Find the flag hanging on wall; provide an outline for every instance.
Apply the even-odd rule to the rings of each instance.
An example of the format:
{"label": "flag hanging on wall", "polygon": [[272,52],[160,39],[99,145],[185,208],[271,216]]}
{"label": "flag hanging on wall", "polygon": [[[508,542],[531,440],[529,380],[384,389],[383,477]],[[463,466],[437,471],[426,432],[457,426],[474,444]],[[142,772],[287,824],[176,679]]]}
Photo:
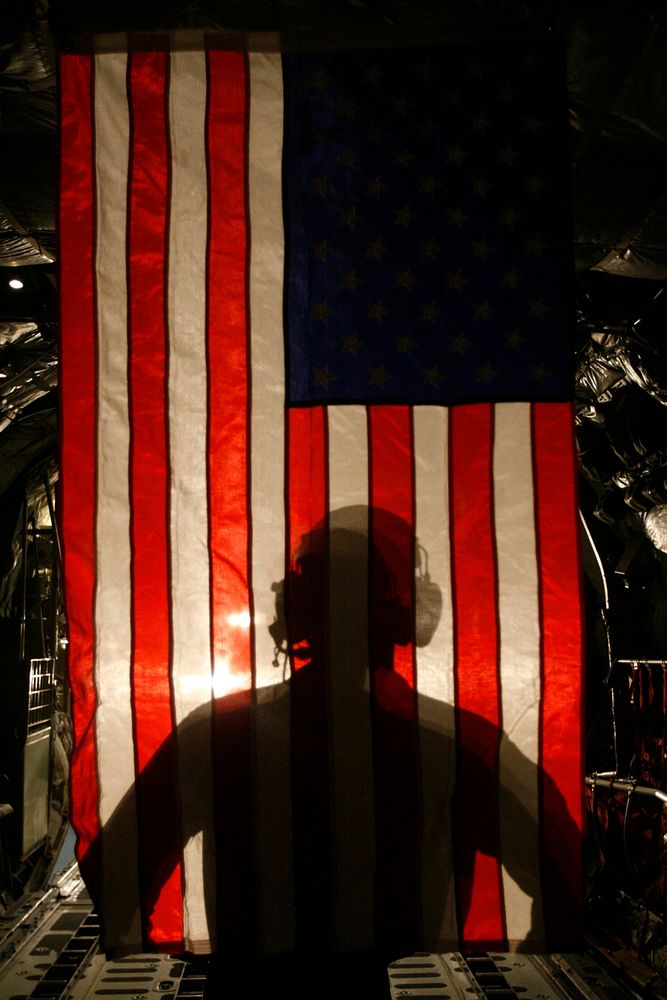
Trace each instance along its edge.
{"label": "flag hanging on wall", "polygon": [[564,71],[560,40],[552,37],[485,46],[304,53],[231,49],[219,35],[195,49],[177,34],[91,54],[64,54],[60,64],[61,514],[76,746],[72,763],[72,816],[81,868],[102,922],[106,951],[208,952],[233,948],[270,953],[295,948],[346,951],[378,945],[399,956],[415,949],[576,948],[581,930],[581,619],[570,374],[570,249]]}

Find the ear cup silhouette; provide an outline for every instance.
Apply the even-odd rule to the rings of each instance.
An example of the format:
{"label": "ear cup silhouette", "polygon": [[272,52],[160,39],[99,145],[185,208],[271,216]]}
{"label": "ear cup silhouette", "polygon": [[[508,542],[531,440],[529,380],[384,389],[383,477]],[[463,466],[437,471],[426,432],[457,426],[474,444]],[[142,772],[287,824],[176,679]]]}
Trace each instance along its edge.
{"label": "ear cup silhouette", "polygon": [[417,576],[415,588],[415,642],[418,648],[427,646],[431,641],[439,623],[442,611],[442,593],[440,587],[427,576],[423,577]]}
{"label": "ear cup silhouette", "polygon": [[[416,541],[417,571],[415,586],[415,642],[418,647],[423,647],[429,644],[438,626],[442,611],[442,590],[431,578],[428,571],[428,554],[425,548]],[[422,570],[422,555],[424,566]]]}
{"label": "ear cup silhouette", "polygon": [[[438,626],[442,611],[442,593],[440,587],[431,578],[428,571],[428,555],[426,549],[415,539],[414,608],[397,594],[394,576],[384,561],[384,581],[372,597],[372,613],[375,626],[396,645],[406,645],[413,640],[419,648],[430,643]],[[276,648],[274,664],[278,666],[278,656],[295,652],[295,647],[305,642],[322,627],[324,619],[322,577],[324,558],[312,554],[296,558],[296,568],[287,573],[285,579],[271,584],[275,595],[275,619],[268,627]],[[359,545],[364,546],[364,536],[359,533]]]}

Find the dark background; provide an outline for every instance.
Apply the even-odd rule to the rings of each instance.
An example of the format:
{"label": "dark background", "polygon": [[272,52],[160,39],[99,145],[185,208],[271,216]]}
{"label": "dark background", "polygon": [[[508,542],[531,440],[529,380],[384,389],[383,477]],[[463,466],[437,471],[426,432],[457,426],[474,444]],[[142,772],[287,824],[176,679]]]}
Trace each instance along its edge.
{"label": "dark background", "polygon": [[[194,27],[279,32],[288,44],[305,47],[314,38],[340,45],[494,41],[500,48],[512,38],[554,31],[566,35],[572,209],[571,265],[576,299],[572,325],[572,367],[575,374],[587,631],[586,773],[611,772],[657,790],[664,788],[665,685],[662,659],[667,657],[667,555],[647,536],[646,521],[658,518],[667,498],[667,13],[662,2],[546,3],[500,0],[281,2],[208,0],[192,3],[137,0],[14,0],[0,9],[0,680],[2,691],[2,776],[11,786],[13,761],[20,747],[25,709],[20,657],[58,654],[65,631],[59,597],[57,542],[52,530],[42,547],[24,544],[31,517],[35,528],[57,478],[58,322],[56,211],[56,52],[78,47],[93,33]],[[657,967],[663,969],[662,820],[653,816],[634,848],[627,827],[633,812],[620,803],[619,833],[613,834],[614,793],[600,791],[592,816],[603,800],[607,825],[590,824],[589,898],[592,924],[621,937]],[[634,850],[645,878],[632,882],[627,854]],[[60,675],[60,697],[67,703],[66,683]],[[22,288],[10,288],[10,279],[20,279]],[[8,898],[21,888],[10,882]]]}

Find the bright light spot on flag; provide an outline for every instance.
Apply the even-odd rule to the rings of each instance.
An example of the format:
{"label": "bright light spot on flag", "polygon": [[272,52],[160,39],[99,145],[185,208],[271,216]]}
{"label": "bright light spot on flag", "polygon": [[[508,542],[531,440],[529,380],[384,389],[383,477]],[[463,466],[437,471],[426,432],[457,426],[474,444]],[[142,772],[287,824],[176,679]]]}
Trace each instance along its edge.
{"label": "bright light spot on flag", "polygon": [[231,613],[227,618],[227,623],[232,627],[243,629],[249,629],[251,624],[251,618],[248,610],[244,610]]}
{"label": "bright light spot on flag", "polygon": [[214,698],[223,698],[232,693],[249,689],[249,679],[246,673],[232,671],[229,659],[224,656],[218,656],[215,660],[213,676],[206,673],[186,675],[180,678],[179,688],[181,696],[187,701],[197,705],[203,704],[208,701],[212,694]]}
{"label": "bright light spot on flag", "polygon": [[249,680],[246,674],[236,672],[232,670],[228,658],[224,656],[216,656],[214,665],[213,684],[213,693],[215,698],[221,698],[234,692],[244,690],[249,687]]}
{"label": "bright light spot on flag", "polygon": [[13,289],[19,290],[23,288],[24,286],[23,282],[17,278],[13,278],[9,280],[9,286]]}
{"label": "bright light spot on flag", "polygon": [[196,695],[197,703],[201,703],[205,700],[205,696],[210,694],[212,685],[210,675],[203,674],[199,675],[188,674],[180,677],[178,686],[181,696],[188,698]]}

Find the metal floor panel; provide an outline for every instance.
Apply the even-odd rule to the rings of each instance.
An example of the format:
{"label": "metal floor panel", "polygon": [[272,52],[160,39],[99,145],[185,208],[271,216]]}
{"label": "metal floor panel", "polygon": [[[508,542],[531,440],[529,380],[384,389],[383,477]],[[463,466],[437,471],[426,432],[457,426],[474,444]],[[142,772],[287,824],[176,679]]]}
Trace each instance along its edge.
{"label": "metal floor panel", "polygon": [[144,954],[108,962],[98,950],[99,923],[75,865],[61,875],[55,886],[41,894],[33,894],[0,924],[0,1000],[99,1000],[106,997],[161,1000],[201,1000],[205,983],[206,963],[193,964],[167,955]]}
{"label": "metal floor panel", "polygon": [[572,955],[535,955],[493,952],[464,955],[456,952],[440,954],[416,954],[394,963],[388,969],[392,1000],[411,1000],[418,997],[434,1000],[543,1000],[632,1000],[634,994],[622,985],[616,982],[594,956],[585,953]]}
{"label": "metal floor panel", "polygon": [[[108,997],[135,1000],[202,1000],[206,976],[207,961],[190,962],[168,955],[142,954],[108,962],[98,950],[99,924],[75,864],[63,872],[49,889],[29,896],[0,921],[0,1000],[101,1000]],[[639,995],[615,980],[592,954],[542,956],[491,952],[465,955],[454,952],[441,954],[415,954],[389,965],[388,972],[391,1000],[543,1000],[637,1000]],[[352,984],[346,984],[340,995],[359,1000]]]}

